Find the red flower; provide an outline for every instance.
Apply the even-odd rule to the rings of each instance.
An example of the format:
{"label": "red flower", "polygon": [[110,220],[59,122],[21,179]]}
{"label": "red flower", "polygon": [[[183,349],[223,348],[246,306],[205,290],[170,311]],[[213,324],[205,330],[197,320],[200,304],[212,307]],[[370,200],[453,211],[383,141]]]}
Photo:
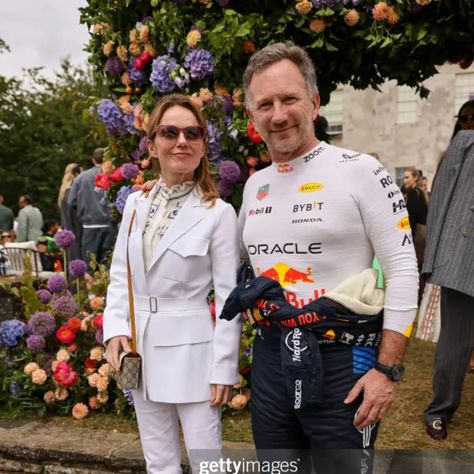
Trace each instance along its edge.
{"label": "red flower", "polygon": [[255,127],[252,122],[249,122],[247,128],[247,136],[251,142],[258,144],[262,142],[262,138],[261,137],[255,128]]}
{"label": "red flower", "polygon": [[108,175],[104,173],[100,173],[96,175],[95,182],[95,186],[102,189],[107,190],[105,191],[109,190],[111,183],[110,184],[110,179]]}
{"label": "red flower", "polygon": [[66,348],[69,352],[74,353],[77,349],[77,344],[75,343],[73,343],[69,345]]}
{"label": "red flower", "polygon": [[69,344],[73,342],[75,340],[76,336],[75,332],[69,327],[67,325],[63,325],[65,326],[62,326],[57,330],[56,335],[57,339],[63,344]]}
{"label": "red flower", "polygon": [[92,320],[92,326],[97,329],[102,329],[103,327],[103,315],[102,313],[98,313]]}
{"label": "red flower", "polygon": [[209,304],[211,312],[211,316],[214,321],[216,318],[216,305],[215,300],[212,300]]}
{"label": "red flower", "polygon": [[246,366],[248,367],[245,367],[241,369],[240,370],[240,374],[244,376],[245,375],[249,373],[250,371],[250,367]]}
{"label": "red flower", "polygon": [[59,386],[64,387],[69,387],[73,385],[77,381],[79,377],[77,373],[73,369],[72,364],[63,361],[58,363],[55,369],[53,376],[54,380],[58,383]]}
{"label": "red flower", "polygon": [[124,178],[122,172],[122,167],[120,166],[114,170],[110,176],[111,181],[115,183],[117,183],[123,180],[124,180]]}
{"label": "red flower", "polygon": [[146,51],[145,51],[140,55],[139,59],[143,62],[141,63],[147,64],[151,63],[153,59],[153,56],[149,53]]}
{"label": "red flower", "polygon": [[141,58],[139,58],[134,61],[133,66],[138,70],[143,70],[146,64],[144,62]]}
{"label": "red flower", "polygon": [[94,360],[88,357],[84,360],[84,365],[86,368],[87,369],[95,369],[97,365],[97,361]]}
{"label": "red flower", "polygon": [[72,331],[77,332],[81,327],[81,319],[77,317],[71,317],[67,322],[67,327],[69,327]]}

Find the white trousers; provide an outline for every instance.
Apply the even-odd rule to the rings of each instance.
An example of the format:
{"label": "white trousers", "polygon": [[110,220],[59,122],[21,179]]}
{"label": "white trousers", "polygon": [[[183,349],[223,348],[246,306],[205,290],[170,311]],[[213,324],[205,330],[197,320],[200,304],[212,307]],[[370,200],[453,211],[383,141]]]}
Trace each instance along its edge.
{"label": "white trousers", "polygon": [[222,443],[221,438],[220,407],[211,407],[209,401],[193,403],[183,403],[179,404],[163,403],[144,400],[140,390],[133,390],[134,403],[137,416],[142,448],[144,453],[148,474],[181,474],[181,455],[179,433],[179,421],[181,424],[192,473],[199,474],[199,466],[201,461],[218,460],[221,456]]}

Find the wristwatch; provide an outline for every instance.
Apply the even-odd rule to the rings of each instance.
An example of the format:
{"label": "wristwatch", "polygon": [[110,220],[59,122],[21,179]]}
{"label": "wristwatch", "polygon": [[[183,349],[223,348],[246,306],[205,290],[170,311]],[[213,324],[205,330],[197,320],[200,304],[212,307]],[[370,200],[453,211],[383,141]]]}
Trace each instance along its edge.
{"label": "wristwatch", "polygon": [[378,371],[384,374],[390,378],[391,380],[396,382],[400,381],[404,373],[405,368],[401,365],[397,365],[389,366],[382,364],[377,361],[374,368]]}

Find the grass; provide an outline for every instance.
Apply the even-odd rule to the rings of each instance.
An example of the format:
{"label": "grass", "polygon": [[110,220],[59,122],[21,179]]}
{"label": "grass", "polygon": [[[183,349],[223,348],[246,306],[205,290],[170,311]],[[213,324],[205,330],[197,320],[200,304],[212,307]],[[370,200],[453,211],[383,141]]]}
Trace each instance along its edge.
{"label": "grass", "polygon": [[[461,405],[449,427],[449,434],[447,440],[440,442],[433,441],[426,433],[423,421],[423,412],[430,400],[435,344],[412,338],[405,360],[406,370],[405,376],[399,387],[395,403],[382,422],[376,445],[378,448],[395,449],[416,449],[429,448],[458,449],[474,449],[474,375],[470,374],[466,375]],[[113,430],[120,432],[137,432],[136,422],[127,420],[108,414],[95,413],[85,419],[78,421],[70,417],[48,417],[41,419],[47,422],[64,425],[79,424],[90,429]],[[233,414],[225,414],[223,420],[223,440],[238,442],[252,442],[250,413],[246,411]]]}

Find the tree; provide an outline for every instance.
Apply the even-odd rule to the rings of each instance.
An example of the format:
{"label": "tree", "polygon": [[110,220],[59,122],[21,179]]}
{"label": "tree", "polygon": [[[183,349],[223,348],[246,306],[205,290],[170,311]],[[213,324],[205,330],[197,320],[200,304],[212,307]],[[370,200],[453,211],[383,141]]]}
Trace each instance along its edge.
{"label": "tree", "polygon": [[100,85],[92,76],[91,72],[75,68],[66,60],[51,81],[42,75],[40,68],[28,70],[22,79],[0,77],[0,143],[1,149],[0,172],[2,179],[2,191],[8,204],[16,203],[19,195],[26,193],[31,195],[46,217],[58,217],[59,211],[56,201],[65,166],[71,162],[77,162],[89,168],[91,155],[94,148],[106,143],[104,132],[92,125],[94,118],[89,118],[88,103],[90,97],[104,92]]}
{"label": "tree", "polygon": [[[108,129],[111,144],[108,155],[117,167],[125,161],[134,161],[145,171],[149,163],[143,146],[144,124],[157,98],[170,91],[178,91],[194,96],[206,114],[210,123],[211,153],[219,168],[221,194],[230,197],[235,205],[239,205],[242,183],[247,175],[268,162],[268,155],[249,126],[242,102],[241,77],[252,51],[271,42],[291,40],[307,49],[318,70],[318,83],[323,105],[329,101],[330,93],[339,83],[350,84],[356,88],[377,87],[388,78],[416,88],[423,97],[429,92],[423,85],[423,81],[437,72],[435,67],[449,60],[466,68],[474,59],[474,11],[469,0],[296,0],[117,0],[113,2],[101,0],[88,0],[88,6],[81,9],[82,19],[91,29],[89,48],[91,64],[106,78],[113,100],[104,100],[99,103],[98,112]],[[123,180],[109,188],[109,194],[112,200],[118,190],[126,187],[127,181]],[[226,173],[232,166],[220,166],[227,161],[238,163],[241,173]]]}

